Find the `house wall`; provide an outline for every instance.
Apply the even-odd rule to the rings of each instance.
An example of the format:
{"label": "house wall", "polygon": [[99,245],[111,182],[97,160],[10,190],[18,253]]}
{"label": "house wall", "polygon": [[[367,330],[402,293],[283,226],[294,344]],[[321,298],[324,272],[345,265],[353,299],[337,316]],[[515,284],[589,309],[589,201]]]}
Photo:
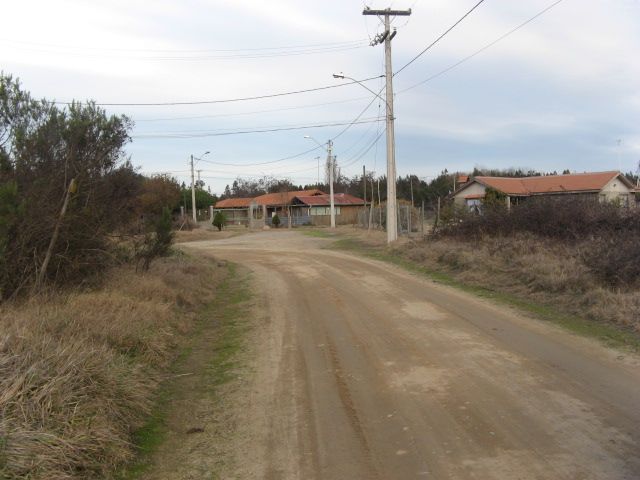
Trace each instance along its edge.
{"label": "house wall", "polygon": [[[364,208],[362,206],[350,205],[340,206],[340,214],[336,216],[336,225],[352,225],[357,223],[358,212]],[[311,215],[312,225],[323,226],[330,226],[330,215]]]}
{"label": "house wall", "polygon": [[486,187],[482,185],[477,182],[474,182],[466,188],[458,193],[454,195],[454,201],[456,204],[463,205],[465,204],[465,196],[470,195],[485,195]]}
{"label": "house wall", "polygon": [[635,195],[632,190],[628,187],[617,177],[609,182],[600,192],[599,197],[601,201],[619,201],[622,206],[635,206]]}

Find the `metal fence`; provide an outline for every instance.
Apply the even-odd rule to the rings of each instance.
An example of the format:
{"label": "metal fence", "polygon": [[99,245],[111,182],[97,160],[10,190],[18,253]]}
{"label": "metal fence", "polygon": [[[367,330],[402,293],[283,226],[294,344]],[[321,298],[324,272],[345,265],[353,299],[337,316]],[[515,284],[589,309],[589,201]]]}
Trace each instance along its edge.
{"label": "metal fence", "polygon": [[[403,235],[420,235],[424,234],[427,227],[424,215],[424,210],[421,208],[414,208],[409,205],[399,205],[397,208],[398,234]],[[367,228],[386,230],[386,206],[380,207],[364,207],[358,214],[356,226],[360,228],[369,229]]]}

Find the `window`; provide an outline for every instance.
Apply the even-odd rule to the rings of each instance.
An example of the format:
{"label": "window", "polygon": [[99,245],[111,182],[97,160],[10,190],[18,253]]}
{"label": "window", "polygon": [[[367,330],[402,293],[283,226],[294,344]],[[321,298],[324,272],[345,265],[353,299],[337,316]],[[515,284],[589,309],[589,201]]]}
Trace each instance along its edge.
{"label": "window", "polygon": [[[328,207],[321,206],[319,207],[315,206],[310,208],[310,215],[315,216],[331,215],[330,214],[330,207],[326,206]],[[333,208],[335,209],[334,210],[336,215],[340,215],[340,207],[338,206]]]}

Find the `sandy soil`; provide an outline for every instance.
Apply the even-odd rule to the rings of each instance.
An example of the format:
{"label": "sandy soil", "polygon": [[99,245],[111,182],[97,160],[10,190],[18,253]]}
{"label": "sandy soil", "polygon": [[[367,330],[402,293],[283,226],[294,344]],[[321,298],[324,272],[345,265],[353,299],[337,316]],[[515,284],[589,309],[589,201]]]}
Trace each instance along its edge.
{"label": "sandy soil", "polygon": [[[559,480],[640,479],[640,360],[510,310],[375,261],[323,249],[331,240],[306,237],[295,231],[267,231],[214,241],[189,242],[181,248],[241,263],[252,271],[253,287],[257,297],[248,373],[236,390],[228,412],[213,412],[211,421],[220,426],[220,415],[225,416],[234,434],[207,437],[194,453],[185,448],[176,455],[182,463],[203,462],[202,455],[223,455],[216,442],[225,442],[225,458],[217,458],[220,478],[253,479],[540,479]],[[213,478],[209,476],[182,475],[169,462],[155,478]]]}

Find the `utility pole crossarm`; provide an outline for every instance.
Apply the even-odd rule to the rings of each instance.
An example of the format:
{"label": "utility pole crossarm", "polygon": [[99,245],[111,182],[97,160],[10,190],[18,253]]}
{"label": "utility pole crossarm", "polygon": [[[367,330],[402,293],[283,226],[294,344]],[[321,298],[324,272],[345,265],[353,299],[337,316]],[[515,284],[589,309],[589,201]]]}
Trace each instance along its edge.
{"label": "utility pole crossarm", "polygon": [[389,9],[377,10],[366,8],[363,11],[363,15],[372,15],[379,16],[383,15],[398,16],[408,16],[412,13],[411,9],[405,10],[393,10]]}

